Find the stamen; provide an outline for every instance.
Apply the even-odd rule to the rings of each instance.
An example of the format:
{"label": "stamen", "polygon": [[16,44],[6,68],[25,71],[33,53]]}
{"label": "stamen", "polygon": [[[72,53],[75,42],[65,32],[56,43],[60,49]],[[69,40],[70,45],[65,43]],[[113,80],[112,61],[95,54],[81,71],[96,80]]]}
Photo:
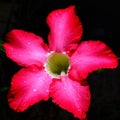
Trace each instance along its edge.
{"label": "stamen", "polygon": [[56,78],[60,78],[58,77],[63,76],[67,75],[68,71],[70,67],[69,65],[70,63],[69,62],[69,58],[65,52],[63,53],[57,53],[52,51],[52,52],[49,53],[48,56],[46,63],[44,65],[46,71],[51,77]]}

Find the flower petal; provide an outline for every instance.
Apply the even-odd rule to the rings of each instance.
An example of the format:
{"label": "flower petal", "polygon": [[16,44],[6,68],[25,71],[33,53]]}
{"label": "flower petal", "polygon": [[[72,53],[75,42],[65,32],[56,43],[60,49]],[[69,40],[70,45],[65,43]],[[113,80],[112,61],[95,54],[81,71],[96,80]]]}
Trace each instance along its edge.
{"label": "flower petal", "polygon": [[8,100],[10,107],[18,112],[21,112],[25,110],[32,105],[40,101],[41,100],[47,100],[49,97],[49,87],[52,81],[49,75],[41,68],[39,68],[35,66],[31,66],[29,67],[21,69],[18,73],[17,73],[13,76],[10,90],[8,96]]}
{"label": "flower petal", "polygon": [[53,98],[53,102],[57,104],[62,108],[68,111],[69,112],[71,112],[74,116],[75,117],[82,119],[85,119],[86,117],[86,112],[88,111],[90,103],[90,95],[91,97],[90,93],[88,84],[87,84],[84,86],[82,86],[79,82],[71,80],[70,78],[66,77],[67,78],[62,78],[62,80],[53,80],[55,81],[51,84],[50,89],[50,96]]}
{"label": "flower petal", "polygon": [[46,58],[45,54],[46,56],[47,48],[45,44],[44,45],[42,38],[30,32],[28,32],[21,30],[13,30],[11,31],[7,34],[6,38],[8,42],[3,45],[5,49],[7,57],[8,57],[19,64],[20,65],[27,66],[33,64],[39,65],[44,63],[42,62],[44,62]]}
{"label": "flower petal", "polygon": [[56,10],[52,12],[48,15],[47,20],[48,25],[50,28],[50,32],[48,38],[49,42],[49,46],[51,50],[59,52],[64,51],[65,51],[68,45],[72,43],[76,43],[76,42],[80,41],[80,40],[82,33],[82,26],[80,21],[78,17],[75,12],[75,8],[74,6],[70,6],[70,7],[65,8],[67,9],[62,9]]}
{"label": "flower petal", "polygon": [[72,77],[72,79],[80,80],[81,79],[85,79],[88,75],[88,73],[92,72],[99,69],[106,68],[116,68],[118,64],[118,58],[116,56],[109,47],[102,42],[101,41],[97,41],[89,40],[91,41],[86,41],[82,42],[74,54],[72,55],[71,60],[71,69],[69,73],[70,77]]}

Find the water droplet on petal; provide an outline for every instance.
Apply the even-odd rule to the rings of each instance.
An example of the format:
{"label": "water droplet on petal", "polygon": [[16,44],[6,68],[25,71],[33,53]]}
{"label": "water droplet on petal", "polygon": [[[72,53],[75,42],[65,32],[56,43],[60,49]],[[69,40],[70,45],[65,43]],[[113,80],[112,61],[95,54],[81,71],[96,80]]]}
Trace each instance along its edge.
{"label": "water droplet on petal", "polygon": [[64,87],[64,91],[65,90],[68,88]]}
{"label": "water droplet on petal", "polygon": [[23,55],[19,54],[19,58],[20,57]]}
{"label": "water droplet on petal", "polygon": [[49,91],[50,90],[46,90],[47,94]]}
{"label": "water droplet on petal", "polygon": [[40,75],[41,74],[37,74],[38,78]]}
{"label": "water droplet on petal", "polygon": [[24,81],[22,82],[26,83],[26,81]]}
{"label": "water droplet on petal", "polygon": [[36,90],[38,89],[33,89],[34,92],[38,91]]}
{"label": "water droplet on petal", "polygon": [[28,45],[30,45],[30,42],[28,42]]}
{"label": "water droplet on petal", "polygon": [[59,14],[57,13],[54,15],[59,16]]}

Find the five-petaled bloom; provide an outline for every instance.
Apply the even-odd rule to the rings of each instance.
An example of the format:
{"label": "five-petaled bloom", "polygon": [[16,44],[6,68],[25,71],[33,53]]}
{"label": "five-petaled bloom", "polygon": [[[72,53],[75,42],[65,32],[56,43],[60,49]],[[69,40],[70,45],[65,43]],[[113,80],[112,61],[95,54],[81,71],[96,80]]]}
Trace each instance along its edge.
{"label": "five-petaled bloom", "polygon": [[42,38],[32,33],[21,30],[16,29],[9,32],[6,36],[7,42],[3,44],[7,56],[19,65],[24,67],[13,76],[10,90],[8,94],[8,101],[11,108],[19,112],[21,112],[25,110],[32,105],[42,100],[47,100],[51,97],[54,103],[58,104],[62,108],[73,114],[77,118],[82,119],[86,119],[86,114],[89,108],[90,104],[90,99],[91,97],[88,84],[85,80],[89,73],[96,70],[103,68],[116,68],[118,64],[118,59],[116,55],[112,51],[109,47],[102,42],[98,40],[94,41],[95,40],[84,41],[79,44],[77,43],[81,40],[82,32],[82,26],[80,20],[76,14],[75,10],[75,6],[72,5],[64,9],[56,10],[50,13],[47,18],[47,23],[50,29],[50,32],[48,36],[49,47],[44,43]]}

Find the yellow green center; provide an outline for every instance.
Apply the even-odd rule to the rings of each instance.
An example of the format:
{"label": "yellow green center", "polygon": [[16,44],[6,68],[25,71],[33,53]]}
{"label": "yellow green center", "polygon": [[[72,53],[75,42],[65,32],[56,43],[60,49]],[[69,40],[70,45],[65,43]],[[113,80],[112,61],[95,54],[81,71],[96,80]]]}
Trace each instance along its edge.
{"label": "yellow green center", "polygon": [[70,62],[69,64],[69,58],[66,54],[62,53],[58,53],[54,52],[52,54],[51,52],[48,56],[47,61],[45,65],[45,68],[48,73],[53,77],[58,78],[59,76],[63,76],[67,74],[69,67]]}

